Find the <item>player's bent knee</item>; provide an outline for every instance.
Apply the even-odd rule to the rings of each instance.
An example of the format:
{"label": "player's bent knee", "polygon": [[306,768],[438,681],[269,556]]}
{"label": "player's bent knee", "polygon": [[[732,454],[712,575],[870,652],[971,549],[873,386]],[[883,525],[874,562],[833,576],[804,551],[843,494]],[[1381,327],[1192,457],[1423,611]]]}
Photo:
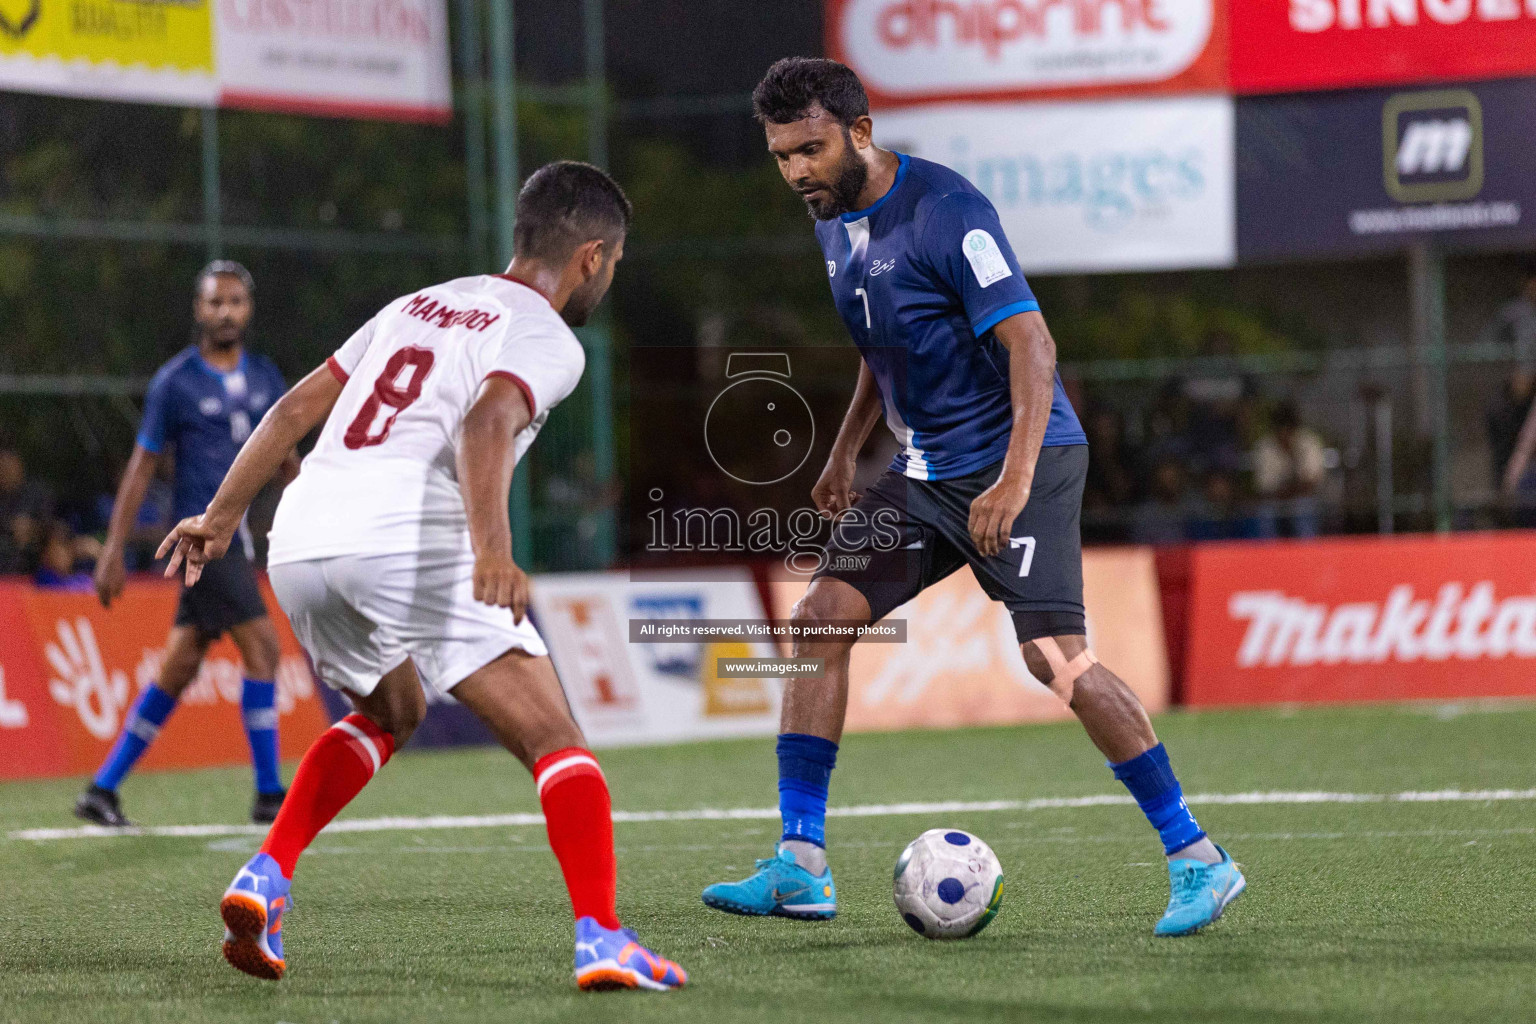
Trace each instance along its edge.
{"label": "player's bent knee", "polygon": [[[817,580],[791,611],[791,624],[799,630],[814,631],[816,627],[832,623],[866,622],[869,618],[867,604],[857,591],[840,581]],[[854,640],[830,639],[823,641],[815,639],[811,642],[842,643],[850,647]]]}
{"label": "player's bent knee", "polygon": [[1099,661],[1081,637],[1072,637],[1081,648],[1077,653],[1069,657],[1065,652],[1060,641],[1053,637],[1040,637],[1022,644],[1027,666],[1031,673],[1067,705],[1071,706],[1077,681]]}

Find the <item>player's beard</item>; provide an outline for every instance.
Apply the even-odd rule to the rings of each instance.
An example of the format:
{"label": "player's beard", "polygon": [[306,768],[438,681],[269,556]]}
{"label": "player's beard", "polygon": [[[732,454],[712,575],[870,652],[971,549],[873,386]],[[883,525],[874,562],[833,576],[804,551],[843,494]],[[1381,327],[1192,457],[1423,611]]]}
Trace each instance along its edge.
{"label": "player's beard", "polygon": [[857,208],[858,198],[867,182],[869,168],[860,157],[845,132],[845,145],[843,158],[837,170],[837,176],[831,183],[822,186],[826,191],[825,198],[815,199],[805,198],[810,215],[817,220],[831,220]]}
{"label": "player's beard", "polygon": [[227,351],[242,346],[244,343],[248,328],[243,328],[229,334],[217,334],[213,331],[201,329],[197,330],[197,339],[200,344],[206,343],[211,348],[222,351]]}
{"label": "player's beard", "polygon": [[559,313],[569,327],[581,327],[586,325],[595,309],[599,305],[606,293],[606,289],[599,278],[595,277],[572,292],[565,305]]}

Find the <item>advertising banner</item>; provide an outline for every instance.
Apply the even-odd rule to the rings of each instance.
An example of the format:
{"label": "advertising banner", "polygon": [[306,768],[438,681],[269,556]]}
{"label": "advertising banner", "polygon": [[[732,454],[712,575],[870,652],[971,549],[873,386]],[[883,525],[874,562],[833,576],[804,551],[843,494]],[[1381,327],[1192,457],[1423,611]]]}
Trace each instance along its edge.
{"label": "advertising banner", "polygon": [[1438,81],[1458,81],[1536,74],[1536,4],[1529,0],[1243,0],[1231,6],[1231,83],[1237,93],[1269,93]]}
{"label": "advertising banner", "polygon": [[451,89],[445,0],[0,0],[0,89],[115,100],[203,106],[225,106],[356,117],[440,121],[451,118]]}
{"label": "advertising banner", "polygon": [[[62,776],[92,772],[104,758],[137,694],[156,678],[164,653],[164,638],[174,615],[180,589],[171,581],[134,580],[109,612],[90,594],[42,590],[20,583],[0,583],[0,779]],[[197,679],[182,695],[176,711],[142,762],[144,770],[247,764],[250,757],[240,711],[242,676],[238,652],[227,638],[212,647]],[[308,664],[264,582],[263,590],[283,648],[277,682],[282,756],[298,758],[329,723]]]}
{"label": "advertising banner", "polygon": [[1234,261],[1233,108],[1230,98],[1205,96],[1123,101],[924,106],[880,112],[875,120],[876,143],[943,163],[969,178],[994,204],[1026,274],[1228,266]]}
{"label": "advertising banner", "polygon": [[1504,533],[1432,538],[1379,538],[1257,544],[1211,544],[1194,548],[1189,647],[1184,690],[1186,703],[1200,705],[1536,696],[1536,534]]}
{"label": "advertising banner", "polygon": [[622,573],[558,574],[538,576],[533,589],[533,608],[576,718],[592,745],[609,746],[776,734],[782,684],[774,679],[721,678],[716,663],[719,658],[771,656],[777,652],[771,643],[750,641],[630,643],[630,620],[764,620],[766,613],[749,569],[723,568],[652,575],[637,581]]}
{"label": "advertising banner", "polygon": [[[890,614],[886,621],[906,621],[905,643],[857,643],[852,652],[847,723],[849,732],[1012,724],[1072,718],[1071,710],[1027,671],[1007,609],[987,597],[968,570],[960,570]],[[1092,549],[1084,553],[1084,583],[1090,644],[1101,661],[1123,678],[1152,713],[1168,707],[1169,678],[1154,557],[1151,548]],[[775,614],[783,618],[807,588],[802,581],[774,583]]]}
{"label": "advertising banner", "polygon": [[1536,79],[1467,84],[1459,87],[1396,91],[1377,90],[1237,100],[1237,236],[1241,260],[1369,253],[1402,249],[1413,241],[1434,238],[1444,246],[1519,245],[1536,239],[1536,150],[1527,143],[1536,96]]}
{"label": "advertising banner", "polygon": [[1154,92],[1224,91],[1226,86],[1227,0],[842,0],[827,0],[827,53],[857,71],[876,106],[972,99],[1013,99]]}

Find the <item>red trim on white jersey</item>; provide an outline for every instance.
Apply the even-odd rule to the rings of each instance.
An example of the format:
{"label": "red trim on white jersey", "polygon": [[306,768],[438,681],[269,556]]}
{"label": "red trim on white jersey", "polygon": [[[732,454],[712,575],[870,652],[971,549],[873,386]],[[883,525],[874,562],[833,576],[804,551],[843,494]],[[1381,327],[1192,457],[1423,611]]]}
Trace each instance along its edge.
{"label": "red trim on white jersey", "polygon": [[506,273],[498,273],[490,276],[520,285],[536,293],[553,307],[552,303],[547,295],[526,281]]}
{"label": "red trim on white jersey", "polygon": [[327,367],[338,382],[344,385],[348,382],[350,376],[341,366],[334,356],[328,356],[326,363]]}
{"label": "red trim on white jersey", "polygon": [[522,392],[529,407],[530,421],[537,415],[537,404],[530,386],[520,377],[508,371],[496,370],[487,374],[485,379],[500,378],[508,380],[515,384]]}

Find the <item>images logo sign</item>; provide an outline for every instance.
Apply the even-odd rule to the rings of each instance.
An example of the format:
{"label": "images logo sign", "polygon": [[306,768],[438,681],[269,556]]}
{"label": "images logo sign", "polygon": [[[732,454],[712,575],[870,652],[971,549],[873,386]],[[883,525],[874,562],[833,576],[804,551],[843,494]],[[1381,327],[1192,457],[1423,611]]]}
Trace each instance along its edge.
{"label": "images logo sign", "polygon": [[1383,107],[1383,164],[1385,189],[1392,198],[1402,203],[1441,203],[1471,199],[1481,192],[1484,181],[1484,139],[1481,104],[1475,95],[1466,89],[1396,94]]}

